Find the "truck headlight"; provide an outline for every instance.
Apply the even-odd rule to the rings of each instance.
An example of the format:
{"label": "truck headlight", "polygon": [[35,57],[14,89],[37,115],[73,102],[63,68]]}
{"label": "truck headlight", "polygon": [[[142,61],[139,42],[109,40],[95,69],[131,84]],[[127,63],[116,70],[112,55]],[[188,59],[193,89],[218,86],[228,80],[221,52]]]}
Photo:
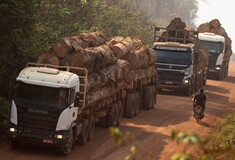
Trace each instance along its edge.
{"label": "truck headlight", "polygon": [[18,131],[14,128],[10,128],[9,131],[13,133],[17,132]]}
{"label": "truck headlight", "polygon": [[57,134],[59,135],[55,135],[55,138],[58,139],[63,139],[67,138],[67,135]]}
{"label": "truck headlight", "polygon": [[216,67],[216,70],[220,70],[221,68],[220,67]]}
{"label": "truck headlight", "polygon": [[184,83],[187,84],[189,83],[189,79],[184,79]]}

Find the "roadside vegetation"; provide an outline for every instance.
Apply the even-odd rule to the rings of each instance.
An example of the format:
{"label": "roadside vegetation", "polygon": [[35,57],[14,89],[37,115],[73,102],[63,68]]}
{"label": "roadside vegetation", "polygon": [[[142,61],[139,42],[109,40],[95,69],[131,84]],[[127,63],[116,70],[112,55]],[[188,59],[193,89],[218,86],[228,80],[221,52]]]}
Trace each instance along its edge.
{"label": "roadside vegetation", "polygon": [[[209,132],[208,136],[204,137],[200,137],[196,134],[191,132],[182,132],[178,133],[174,131],[172,131],[170,138],[172,141],[176,142],[176,145],[180,145],[182,143],[189,145],[197,145],[196,149],[200,148],[200,151],[196,150],[194,154],[187,152],[187,150],[184,152],[176,154],[172,156],[171,160],[198,160],[196,159],[205,160],[216,160],[214,159],[223,160],[235,160],[235,111],[225,116],[224,120],[216,124]],[[117,128],[111,127],[110,130],[110,134],[113,139],[117,145],[130,142],[135,139],[131,132],[124,133]],[[126,156],[125,160],[137,160],[135,153],[138,152],[138,148],[133,144],[130,148],[129,154]]]}
{"label": "roadside vegetation", "polygon": [[201,150],[200,154],[195,157],[186,151],[182,153],[177,154],[172,157],[172,160],[192,160],[196,159],[209,160],[213,160],[217,159],[222,160],[231,160],[235,159],[235,114],[234,112],[225,116],[225,119],[217,124],[212,128],[207,136],[203,138],[201,138],[197,135],[193,133],[180,133],[172,132],[171,139],[176,141],[178,144],[181,143],[186,143],[194,145],[200,145],[200,150]]}

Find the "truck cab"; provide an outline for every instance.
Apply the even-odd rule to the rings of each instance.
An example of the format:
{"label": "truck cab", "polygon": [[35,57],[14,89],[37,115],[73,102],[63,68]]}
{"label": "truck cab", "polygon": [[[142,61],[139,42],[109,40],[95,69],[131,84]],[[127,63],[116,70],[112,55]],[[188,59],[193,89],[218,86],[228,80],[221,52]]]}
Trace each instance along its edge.
{"label": "truck cab", "polygon": [[158,72],[158,79],[157,86],[159,90],[164,89],[171,89],[185,91],[187,94],[192,91],[191,85],[192,85],[194,77],[193,73],[194,55],[193,44],[182,44],[175,42],[155,42],[153,47],[157,54],[158,55],[156,64]]}
{"label": "truck cab", "polygon": [[22,142],[38,143],[43,144],[50,144],[62,148],[64,153],[68,154],[71,149],[69,142],[71,142],[70,134],[72,133],[78,135],[81,131],[82,123],[79,123],[78,116],[79,108],[81,107],[79,103],[80,87],[80,80],[79,76],[73,73],[53,68],[43,67],[37,67],[27,67],[21,71],[16,80],[18,84],[17,87],[15,96],[12,101],[10,121],[10,125],[8,135],[11,140],[13,147]]}
{"label": "truck cab", "polygon": [[225,44],[225,39],[224,37],[219,35],[215,35],[214,33],[204,32],[206,33],[199,33],[199,38],[201,47],[202,46],[209,47],[209,58],[208,73],[208,77],[215,77],[218,79],[222,79],[224,73],[227,69],[227,65],[225,64],[224,63],[223,58],[224,60]]}

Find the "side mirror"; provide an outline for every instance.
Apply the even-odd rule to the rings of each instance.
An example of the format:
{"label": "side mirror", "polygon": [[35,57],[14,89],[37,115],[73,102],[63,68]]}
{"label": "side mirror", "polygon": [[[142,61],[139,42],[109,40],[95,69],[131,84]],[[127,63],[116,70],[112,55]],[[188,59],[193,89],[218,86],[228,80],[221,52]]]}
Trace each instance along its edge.
{"label": "side mirror", "polygon": [[80,102],[80,93],[78,92],[75,93],[75,97],[74,106],[78,107],[76,106],[80,107],[79,100]]}

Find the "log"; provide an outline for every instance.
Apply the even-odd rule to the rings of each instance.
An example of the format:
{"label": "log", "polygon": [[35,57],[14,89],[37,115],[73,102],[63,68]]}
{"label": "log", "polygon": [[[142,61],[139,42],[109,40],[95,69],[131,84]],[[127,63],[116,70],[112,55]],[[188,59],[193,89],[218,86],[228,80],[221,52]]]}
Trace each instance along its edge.
{"label": "log", "polygon": [[134,46],[133,47],[132,40],[129,38],[128,38],[124,39],[124,40],[120,42],[115,44],[116,45],[111,45],[110,47],[114,53],[116,57],[120,59],[124,57]]}
{"label": "log", "polygon": [[99,31],[95,32],[85,33],[82,33],[77,35],[78,39],[79,39],[83,41],[87,42],[89,47],[94,47],[105,44],[107,40],[107,39],[103,32]]}
{"label": "log", "polygon": [[76,51],[73,53],[67,56],[62,60],[60,61],[61,65],[67,64],[72,66],[81,67],[87,68],[89,72],[93,72],[99,70],[104,67],[110,64],[114,64],[117,62],[117,58],[114,56],[113,52],[107,44],[96,47],[92,47],[85,49],[82,51]]}
{"label": "log", "polygon": [[220,28],[221,26],[221,24],[218,19],[214,19],[209,22],[211,28]]}
{"label": "log", "polygon": [[55,54],[54,52],[48,52],[41,54],[37,59],[37,63],[42,64],[46,64],[59,65],[59,59]]}
{"label": "log", "polygon": [[108,42],[110,45],[114,45],[124,40],[125,38],[121,36],[113,36],[115,37],[111,37],[113,38]]}
{"label": "log", "polygon": [[146,78],[149,78],[153,76],[154,75],[156,75],[157,71],[155,66],[148,66],[148,67],[143,69],[131,70],[125,80],[128,83],[139,80]]}
{"label": "log", "polygon": [[104,86],[106,87],[99,88],[99,90],[94,91],[90,92],[87,94],[87,98],[86,100],[87,106],[89,106],[95,104],[100,101],[110,97],[114,94],[120,91],[120,90],[125,88],[126,86],[126,82],[123,81],[119,81],[117,84],[109,86]]}
{"label": "log", "polygon": [[70,53],[74,51],[74,49],[70,42],[69,38],[60,38],[62,39],[58,39],[56,43],[52,46],[53,50],[58,57],[63,58]]}
{"label": "log", "polygon": [[132,41],[132,43],[135,48],[140,46],[144,45],[144,43],[141,39],[135,38],[133,38]]}
{"label": "log", "polygon": [[155,65],[157,59],[157,55],[156,51],[149,47],[147,47],[147,52],[149,59],[148,64],[151,65]]}
{"label": "log", "polygon": [[200,25],[199,26],[197,29],[197,30],[199,33],[210,32],[211,31],[211,27],[209,23],[204,23]]}
{"label": "log", "polygon": [[147,49],[149,49],[144,45],[142,46],[141,46],[129,52],[124,59],[125,59],[130,63],[132,68],[136,69],[138,68],[145,67],[147,66],[149,61],[149,57],[147,53]]}
{"label": "log", "polygon": [[213,28],[212,27],[211,32],[217,34],[215,35],[220,35],[226,37],[228,36],[224,28],[222,27],[218,28]]}
{"label": "log", "polygon": [[113,65],[109,65],[108,67],[104,68],[97,72],[95,72],[89,75],[88,80],[88,91],[91,90],[97,90],[97,89],[102,87],[108,84],[109,85],[113,83],[113,82],[117,83],[117,82],[125,79],[129,73],[129,64],[127,61],[123,60],[118,60],[118,62],[117,63]]}

